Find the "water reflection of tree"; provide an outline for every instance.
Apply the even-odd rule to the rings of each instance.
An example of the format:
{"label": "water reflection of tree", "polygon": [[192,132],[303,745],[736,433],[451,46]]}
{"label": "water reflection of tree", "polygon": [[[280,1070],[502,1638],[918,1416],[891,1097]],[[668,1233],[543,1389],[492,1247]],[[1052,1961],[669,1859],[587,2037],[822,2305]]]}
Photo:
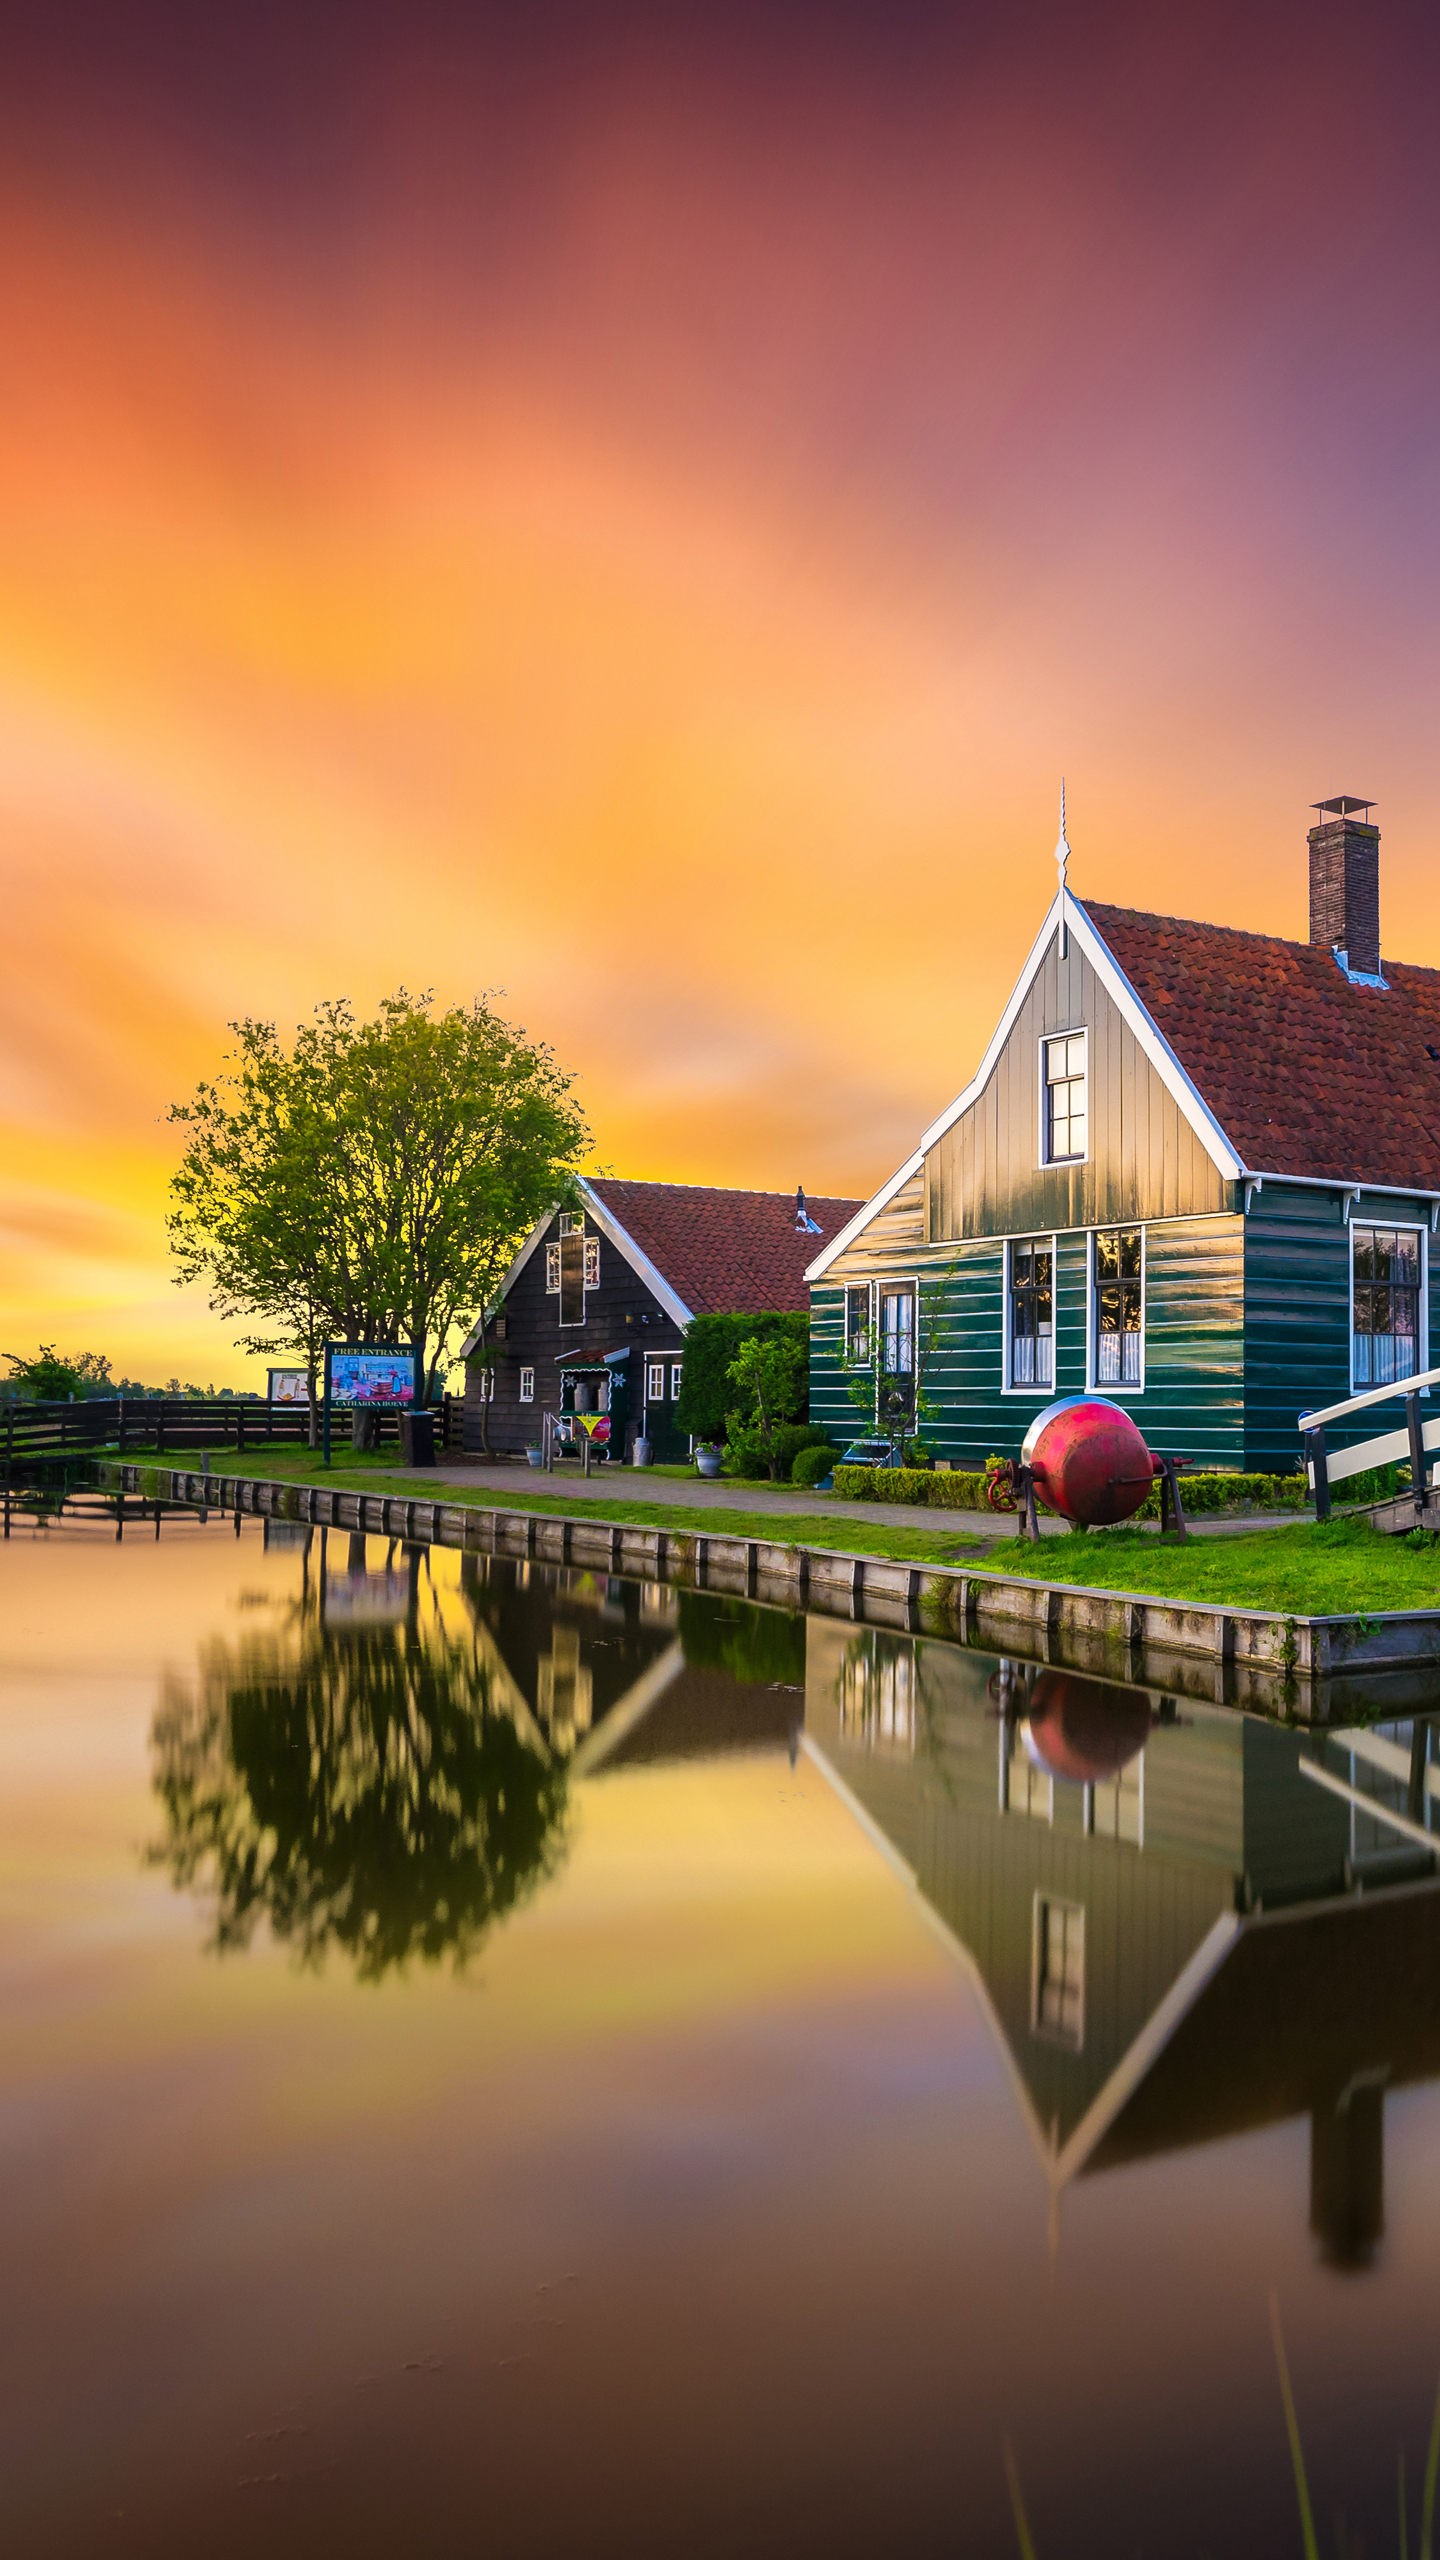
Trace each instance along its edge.
{"label": "water reflection of tree", "polygon": [[554,1868],[562,1849],[567,1777],[495,1698],[491,1671],[471,1637],[420,1620],[412,1607],[405,1623],[330,1630],[308,1611],[293,1634],[211,1646],[195,1684],[169,1683],[152,1732],[155,1789],[165,1812],[166,1836],[151,1854],[179,1887],[207,1890],[216,1906],[215,1944],[223,1950],[246,1946],[259,1919],[311,1965],[336,1946],[369,1981],[412,1958],[466,1960],[487,1930]]}

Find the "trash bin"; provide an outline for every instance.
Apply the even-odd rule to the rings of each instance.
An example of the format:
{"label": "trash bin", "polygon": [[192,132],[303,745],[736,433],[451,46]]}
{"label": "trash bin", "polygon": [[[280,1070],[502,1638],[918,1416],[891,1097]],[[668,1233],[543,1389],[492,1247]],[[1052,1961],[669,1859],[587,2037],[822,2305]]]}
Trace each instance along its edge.
{"label": "trash bin", "polygon": [[402,1410],[400,1416],[402,1462],[407,1466],[434,1467],[436,1463],[435,1432],[435,1416],[427,1409]]}

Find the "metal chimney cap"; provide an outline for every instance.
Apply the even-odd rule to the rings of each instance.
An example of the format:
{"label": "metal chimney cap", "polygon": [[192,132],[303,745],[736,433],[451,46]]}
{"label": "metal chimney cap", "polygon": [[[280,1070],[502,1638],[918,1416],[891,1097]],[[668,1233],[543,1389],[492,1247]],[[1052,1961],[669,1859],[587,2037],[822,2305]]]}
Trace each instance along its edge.
{"label": "metal chimney cap", "polygon": [[1336,817],[1347,818],[1359,812],[1364,822],[1368,822],[1370,810],[1376,805],[1373,800],[1357,798],[1349,795],[1337,795],[1311,805],[1321,817]]}

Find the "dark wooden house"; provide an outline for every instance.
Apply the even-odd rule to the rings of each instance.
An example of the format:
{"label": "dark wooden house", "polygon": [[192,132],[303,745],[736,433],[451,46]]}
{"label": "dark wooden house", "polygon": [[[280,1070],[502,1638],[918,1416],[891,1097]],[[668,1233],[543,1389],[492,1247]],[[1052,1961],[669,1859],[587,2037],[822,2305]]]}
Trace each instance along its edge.
{"label": "dark wooden house", "polygon": [[627,1457],[642,1434],[658,1460],[684,1457],[690,1444],[674,1421],[686,1330],[697,1313],[803,1311],[808,1303],[804,1269],[816,1250],[852,1220],[860,1204],[851,1200],[593,1177],[578,1184],[576,1205],[542,1219],[513,1262],[488,1318],[485,1358],[478,1324],[465,1343],[464,1445],[482,1448],[482,1403],[488,1446],[512,1454],[539,1442],[547,1412],[569,1440],[583,1430],[613,1457]]}
{"label": "dark wooden house", "polygon": [[[851,1383],[873,1377],[878,1399],[901,1381],[937,1454],[968,1466],[1019,1448],[1030,1414],[1057,1395],[1094,1390],[1130,1403],[1150,1444],[1210,1467],[1289,1468],[1298,1464],[1297,1414],[1432,1366],[1429,1259],[1440,1210],[1440,971],[1381,958],[1378,831],[1365,804],[1346,797],[1322,803],[1309,836],[1310,939],[1303,942],[1081,900],[1068,887],[1062,810],[1059,889],[976,1075],[864,1209],[812,1260],[812,1416],[838,1433],[855,1428]],[[1376,1425],[1364,1414],[1345,1436],[1359,1440]]]}

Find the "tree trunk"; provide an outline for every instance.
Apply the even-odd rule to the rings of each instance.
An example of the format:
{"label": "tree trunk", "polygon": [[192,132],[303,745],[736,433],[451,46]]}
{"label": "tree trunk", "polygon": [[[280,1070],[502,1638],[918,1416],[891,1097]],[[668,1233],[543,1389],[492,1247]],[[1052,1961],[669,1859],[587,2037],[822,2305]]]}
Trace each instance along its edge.
{"label": "tree trunk", "polygon": [[377,1412],[357,1405],[352,1411],[352,1447],[358,1451],[373,1451],[379,1447],[379,1417]]}

